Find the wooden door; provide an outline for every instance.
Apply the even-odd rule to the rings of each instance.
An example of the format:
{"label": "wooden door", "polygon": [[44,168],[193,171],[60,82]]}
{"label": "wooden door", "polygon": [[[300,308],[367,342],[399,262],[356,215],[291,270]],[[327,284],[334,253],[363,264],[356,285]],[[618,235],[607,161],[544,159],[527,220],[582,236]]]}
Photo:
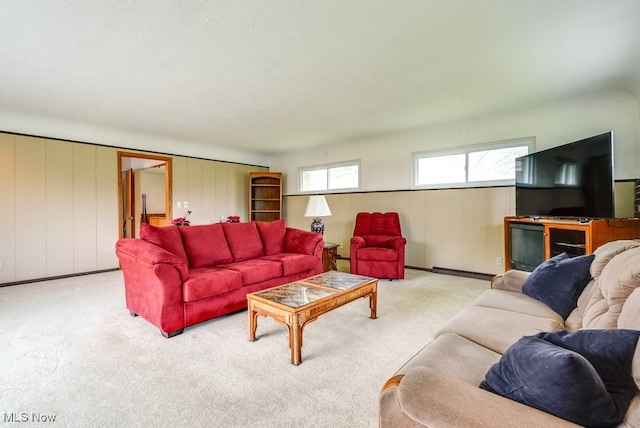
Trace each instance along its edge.
{"label": "wooden door", "polygon": [[134,185],[134,177],[133,170],[131,168],[124,173],[125,188],[124,203],[125,207],[124,214],[124,226],[123,235],[124,237],[133,238],[135,237],[135,220],[134,216],[135,210]]}

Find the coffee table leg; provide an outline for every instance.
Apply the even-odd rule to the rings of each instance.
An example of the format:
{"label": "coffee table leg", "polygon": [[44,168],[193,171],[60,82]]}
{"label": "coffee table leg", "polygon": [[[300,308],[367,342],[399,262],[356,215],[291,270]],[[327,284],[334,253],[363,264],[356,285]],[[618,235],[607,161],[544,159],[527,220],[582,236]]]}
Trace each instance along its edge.
{"label": "coffee table leg", "polygon": [[257,312],[253,309],[253,305],[249,303],[248,310],[248,315],[249,335],[249,339],[250,341],[254,341],[256,340],[257,318]]}
{"label": "coffee table leg", "polygon": [[302,327],[300,324],[300,320],[298,316],[294,315],[291,318],[291,323],[289,326],[289,339],[291,350],[291,362],[295,365],[299,365],[302,361],[301,355],[302,341]]}
{"label": "coffee table leg", "polygon": [[370,296],[370,304],[371,314],[370,318],[372,319],[376,319],[377,317],[377,290],[373,290]]}

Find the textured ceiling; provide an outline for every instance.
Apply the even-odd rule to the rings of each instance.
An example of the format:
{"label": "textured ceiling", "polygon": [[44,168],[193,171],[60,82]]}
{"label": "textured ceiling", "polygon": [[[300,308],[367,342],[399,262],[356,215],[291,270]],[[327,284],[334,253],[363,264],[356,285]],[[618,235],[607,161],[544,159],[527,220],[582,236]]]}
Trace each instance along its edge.
{"label": "textured ceiling", "polygon": [[[0,110],[138,134],[208,145],[270,153],[483,115],[612,87],[637,93],[640,86],[640,0],[481,0],[325,0],[170,1],[166,0],[0,0]],[[11,126],[0,123],[1,131]]]}

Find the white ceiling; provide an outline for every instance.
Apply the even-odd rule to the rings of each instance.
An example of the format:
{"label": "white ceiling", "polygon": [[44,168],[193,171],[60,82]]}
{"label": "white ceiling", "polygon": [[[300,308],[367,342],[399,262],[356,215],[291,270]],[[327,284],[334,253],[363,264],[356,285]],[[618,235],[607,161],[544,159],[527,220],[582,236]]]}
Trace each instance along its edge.
{"label": "white ceiling", "polygon": [[[567,0],[208,0],[0,0],[0,110],[50,121],[57,120],[171,140],[272,153],[467,118],[538,104],[610,87],[640,93],[640,0]],[[10,123],[0,123],[0,130],[15,130]]]}

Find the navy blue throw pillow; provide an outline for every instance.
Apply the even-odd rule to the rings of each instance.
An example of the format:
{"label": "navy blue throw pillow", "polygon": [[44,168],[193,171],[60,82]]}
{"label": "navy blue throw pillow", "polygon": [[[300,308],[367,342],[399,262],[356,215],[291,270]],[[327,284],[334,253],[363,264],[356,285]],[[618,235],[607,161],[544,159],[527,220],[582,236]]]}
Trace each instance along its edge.
{"label": "navy blue throw pillow", "polygon": [[582,330],[572,333],[560,331],[523,337],[508,349],[499,362],[491,367],[480,387],[578,424],[590,427],[604,427],[615,426],[621,422],[637,390],[632,374],[631,366],[640,331],[619,329],[602,330]]}
{"label": "navy blue throw pillow", "polygon": [[591,279],[589,269],[594,258],[594,254],[569,258],[566,253],[562,253],[545,261],[533,270],[524,282],[522,289],[523,293],[544,303],[560,315],[566,319],[577,305],[578,298]]}

